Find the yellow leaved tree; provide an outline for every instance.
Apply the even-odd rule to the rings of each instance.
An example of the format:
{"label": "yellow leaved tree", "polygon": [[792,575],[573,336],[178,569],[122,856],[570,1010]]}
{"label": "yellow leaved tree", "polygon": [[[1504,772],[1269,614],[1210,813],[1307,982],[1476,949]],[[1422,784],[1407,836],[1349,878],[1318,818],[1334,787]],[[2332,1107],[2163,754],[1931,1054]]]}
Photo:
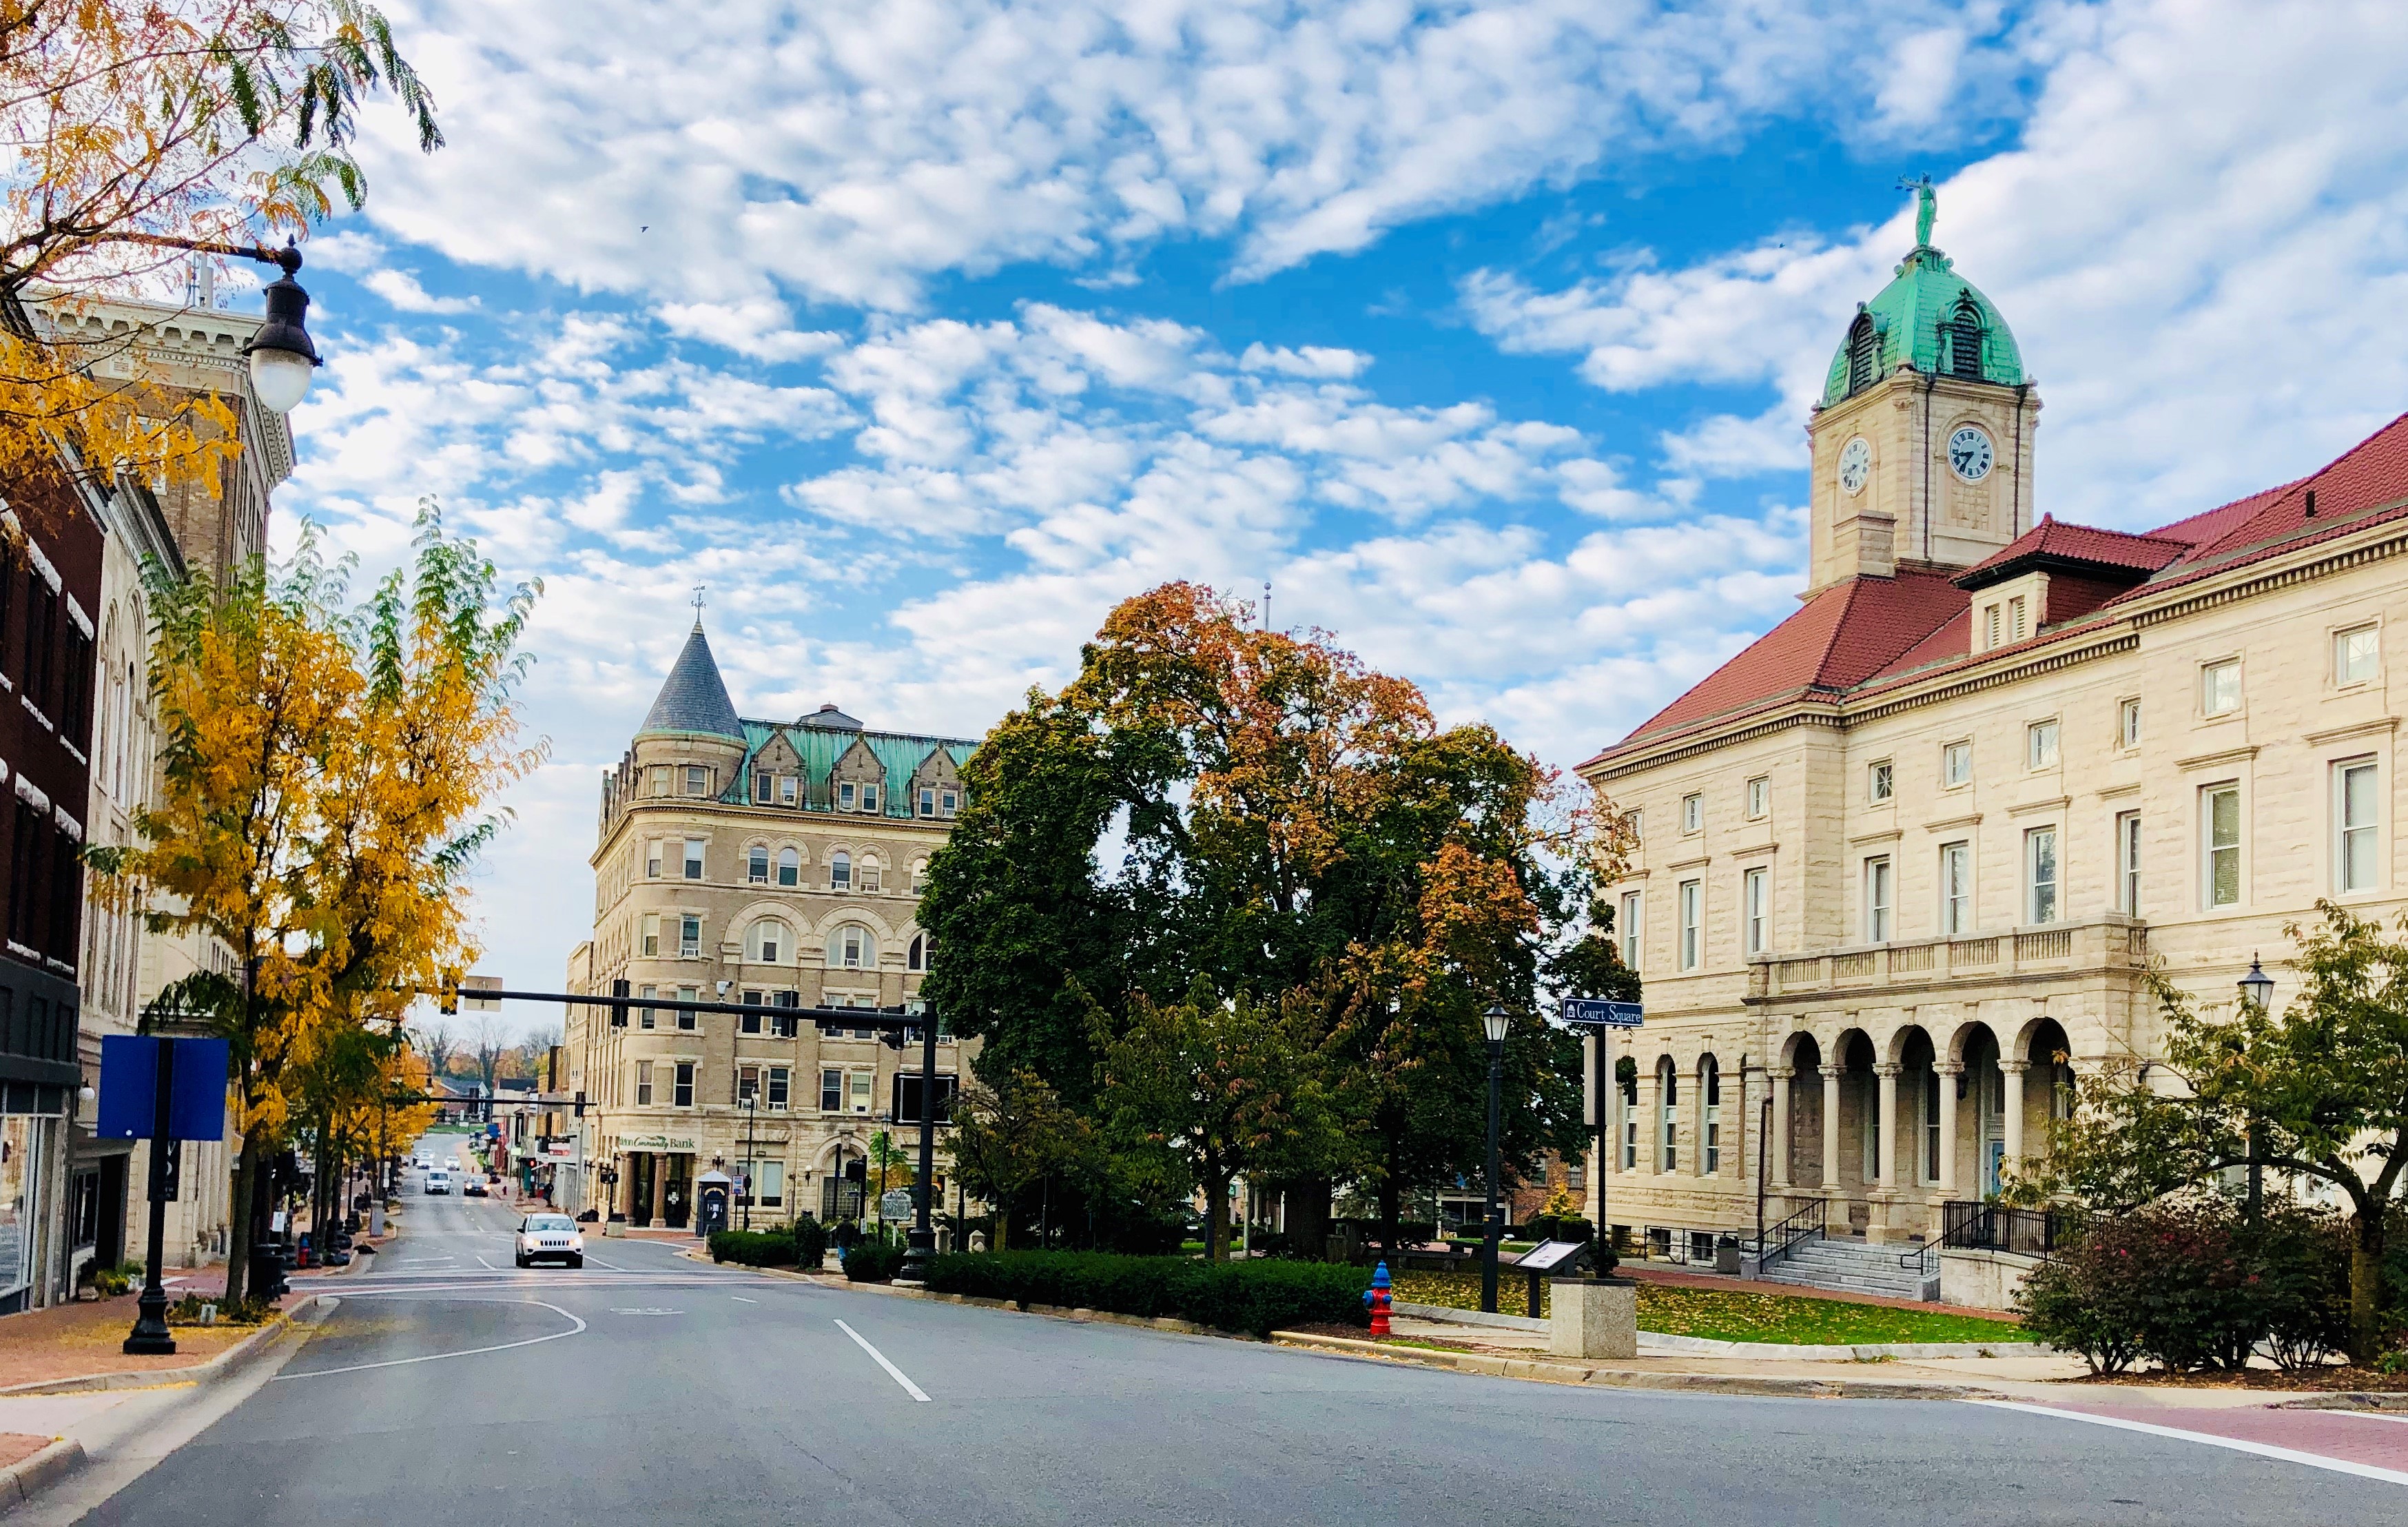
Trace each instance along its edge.
{"label": "yellow leaved tree", "polygon": [[[467,871],[502,825],[492,797],[541,761],[543,745],[522,745],[516,687],[527,659],[517,648],[538,587],[499,591],[496,571],[471,542],[446,537],[437,511],[423,505],[413,559],[351,610],[344,563],[325,563],[312,530],[281,566],[250,565],[220,587],[204,576],[155,580],[151,680],[163,728],[161,797],[136,819],[137,846],[91,855],[113,894],[141,906],[153,931],[205,930],[235,952],[236,975],[194,974],[163,991],[159,1006],[194,1016],[232,1041],[231,1082],[244,1144],[235,1164],[227,1300],[242,1297],[260,1176],[274,1148],[379,1083],[363,1080],[395,1048],[413,992],[454,981],[476,952],[466,918]],[[296,1101],[311,1092],[317,1117],[295,1117]]]}

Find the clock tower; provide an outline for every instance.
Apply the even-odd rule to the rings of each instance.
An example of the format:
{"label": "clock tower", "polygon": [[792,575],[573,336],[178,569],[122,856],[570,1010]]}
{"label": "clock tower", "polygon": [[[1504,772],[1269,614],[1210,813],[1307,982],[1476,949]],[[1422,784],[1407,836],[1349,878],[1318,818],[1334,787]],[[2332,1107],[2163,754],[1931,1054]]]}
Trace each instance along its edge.
{"label": "clock tower", "polygon": [[1825,391],[1807,426],[1813,448],[1811,592],[1858,575],[1891,577],[1901,565],[1950,569],[1971,566],[2008,544],[2034,523],[2032,446],[2041,403],[2006,324],[1991,301],[1956,272],[1950,259],[1929,242],[1933,205],[1928,180],[1918,182],[1918,239],[1883,292],[1858,309],[1828,373]]}

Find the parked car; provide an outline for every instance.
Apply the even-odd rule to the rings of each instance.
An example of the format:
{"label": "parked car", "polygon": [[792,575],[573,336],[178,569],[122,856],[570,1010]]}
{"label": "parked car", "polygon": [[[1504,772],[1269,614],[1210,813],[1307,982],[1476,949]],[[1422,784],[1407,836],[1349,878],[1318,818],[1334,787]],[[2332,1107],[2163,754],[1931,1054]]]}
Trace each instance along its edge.
{"label": "parked car", "polygon": [[423,1188],[424,1194],[449,1196],[452,1191],[451,1178],[449,1174],[439,1169],[428,1171],[425,1176]]}
{"label": "parked car", "polygon": [[582,1269],[584,1239],[575,1221],[565,1214],[544,1212],[525,1215],[518,1233],[516,1265],[523,1270],[540,1260],[557,1260],[573,1269]]}

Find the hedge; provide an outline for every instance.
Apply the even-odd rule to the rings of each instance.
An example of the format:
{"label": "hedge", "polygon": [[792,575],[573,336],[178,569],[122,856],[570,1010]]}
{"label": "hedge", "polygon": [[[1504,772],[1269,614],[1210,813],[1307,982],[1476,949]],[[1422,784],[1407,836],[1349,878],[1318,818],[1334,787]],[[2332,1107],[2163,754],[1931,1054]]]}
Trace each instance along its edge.
{"label": "hedge", "polygon": [[899,1270],[905,1256],[904,1247],[873,1240],[864,1240],[843,1255],[842,1263],[846,1278],[852,1282],[882,1283],[891,1281]]}
{"label": "hedge", "polygon": [[800,1266],[815,1270],[820,1265],[826,1247],[826,1231],[814,1219],[808,1217],[793,1225],[774,1227],[761,1232],[718,1231],[710,1235],[708,1246],[715,1263],[733,1261],[747,1266]]}
{"label": "hedge", "polygon": [[1172,1257],[1138,1257],[1080,1252],[1010,1252],[942,1254],[933,1260],[927,1283],[932,1290],[1035,1304],[1090,1309],[1150,1318],[1172,1317],[1220,1329],[1267,1336],[1274,1330],[1318,1324],[1368,1325],[1363,1297],[1369,1273],[1352,1266],[1272,1260],[1212,1262]]}

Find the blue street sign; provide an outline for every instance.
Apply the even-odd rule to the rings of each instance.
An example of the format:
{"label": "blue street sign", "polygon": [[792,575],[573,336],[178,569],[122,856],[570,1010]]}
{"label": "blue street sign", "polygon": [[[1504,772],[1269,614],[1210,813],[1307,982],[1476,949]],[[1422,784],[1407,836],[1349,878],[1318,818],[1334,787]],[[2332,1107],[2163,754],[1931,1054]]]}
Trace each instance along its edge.
{"label": "blue street sign", "polygon": [[104,1138],[150,1138],[154,1136],[159,1045],[175,1044],[169,1113],[169,1138],[177,1140],[222,1140],[224,1136],[230,1044],[222,1038],[165,1039],[148,1035],[104,1035],[96,1136]]}
{"label": "blue street sign", "polygon": [[1561,1003],[1559,1015],[1562,1021],[1570,1025],[1591,1028],[1635,1028],[1642,1025],[1641,1003],[1585,999],[1564,999]]}

